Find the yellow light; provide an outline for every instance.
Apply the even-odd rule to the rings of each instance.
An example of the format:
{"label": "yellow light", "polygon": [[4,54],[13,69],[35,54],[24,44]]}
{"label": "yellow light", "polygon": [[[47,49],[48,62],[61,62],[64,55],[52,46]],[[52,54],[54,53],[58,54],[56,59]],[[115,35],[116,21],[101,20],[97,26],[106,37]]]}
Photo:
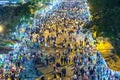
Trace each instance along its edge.
{"label": "yellow light", "polygon": [[[96,41],[98,41],[97,47],[97,51],[98,50],[103,54],[108,54],[106,53],[110,52],[111,49],[114,49],[110,42],[105,40],[104,38],[104,40],[100,40],[100,38]],[[102,38],[101,37],[101,39],[102,39]]]}
{"label": "yellow light", "polygon": [[1,24],[0,26],[0,32],[1,34],[4,30],[3,26]]}
{"label": "yellow light", "polygon": [[31,8],[30,10],[31,14],[34,14],[34,10]]}
{"label": "yellow light", "polygon": [[93,18],[93,16],[91,15],[89,17],[91,21]]}
{"label": "yellow light", "polygon": [[40,6],[43,7],[45,5],[41,3]]}
{"label": "yellow light", "polygon": [[88,5],[88,10],[90,10],[90,7]]}

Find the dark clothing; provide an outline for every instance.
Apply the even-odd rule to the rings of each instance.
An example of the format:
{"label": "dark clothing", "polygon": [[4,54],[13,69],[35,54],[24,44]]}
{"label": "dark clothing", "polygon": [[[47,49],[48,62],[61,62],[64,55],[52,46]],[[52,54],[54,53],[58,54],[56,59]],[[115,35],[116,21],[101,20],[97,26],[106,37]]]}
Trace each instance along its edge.
{"label": "dark clothing", "polygon": [[61,59],[61,64],[63,64],[63,56]]}
{"label": "dark clothing", "polygon": [[63,67],[62,72],[62,73],[65,78],[66,74],[66,69],[64,68]]}
{"label": "dark clothing", "polygon": [[14,78],[16,77],[13,75],[11,75],[11,80],[16,80]]}
{"label": "dark clothing", "polygon": [[60,67],[60,63],[56,63],[56,67]]}
{"label": "dark clothing", "polygon": [[41,76],[41,80],[45,80],[45,79],[44,75],[42,78]]}

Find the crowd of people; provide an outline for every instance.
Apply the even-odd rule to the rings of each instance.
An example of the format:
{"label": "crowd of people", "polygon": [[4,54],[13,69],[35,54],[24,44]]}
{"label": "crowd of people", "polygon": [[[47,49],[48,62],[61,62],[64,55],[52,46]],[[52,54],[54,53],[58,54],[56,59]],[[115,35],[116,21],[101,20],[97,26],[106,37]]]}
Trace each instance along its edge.
{"label": "crowd of people", "polygon": [[74,67],[73,71],[74,69],[74,74],[73,79],[76,80],[119,80],[119,78],[115,76],[114,72],[111,70],[109,68],[102,57],[101,56],[99,51],[95,52],[94,53],[94,49],[90,46],[92,45],[86,44],[87,45],[83,47],[82,50],[78,55],[74,56]]}
{"label": "crowd of people", "polygon": [[[19,25],[17,27],[16,33],[14,34],[13,39],[17,39],[18,40],[13,47],[13,51],[11,51],[7,54],[0,55],[0,73],[1,77],[0,79],[11,80],[9,79],[14,80],[15,78],[19,78],[19,74],[28,68],[23,65],[32,60],[33,60],[31,64],[38,64],[43,66],[46,67],[52,64],[54,73],[53,74],[55,79],[58,74],[61,77],[65,77],[67,73],[66,68],[61,66],[64,65],[73,64],[74,66],[72,70],[73,72],[72,80],[120,80],[114,75],[115,73],[111,70],[109,69],[104,60],[100,55],[100,53],[96,50],[95,41],[90,30],[83,29],[83,27],[86,23],[90,21],[89,18],[90,15],[86,1],[74,2],[61,2],[58,4],[52,7],[52,9],[45,13],[44,16],[37,14],[36,17],[34,25],[30,25],[30,22],[26,23],[22,23]],[[44,80],[43,76],[41,80]],[[51,50],[46,50],[48,48]],[[42,50],[45,49],[45,52]],[[31,79],[31,80],[35,80],[36,79]],[[35,67],[33,68],[37,70]],[[32,74],[31,77],[32,78]]]}

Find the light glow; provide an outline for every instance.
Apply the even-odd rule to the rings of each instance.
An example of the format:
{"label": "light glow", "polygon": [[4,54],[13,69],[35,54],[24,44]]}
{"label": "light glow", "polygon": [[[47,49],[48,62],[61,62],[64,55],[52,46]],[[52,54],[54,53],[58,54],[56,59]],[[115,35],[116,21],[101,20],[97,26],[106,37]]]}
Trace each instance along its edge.
{"label": "light glow", "polygon": [[0,26],[0,32],[1,34],[4,30],[3,26],[1,24]]}

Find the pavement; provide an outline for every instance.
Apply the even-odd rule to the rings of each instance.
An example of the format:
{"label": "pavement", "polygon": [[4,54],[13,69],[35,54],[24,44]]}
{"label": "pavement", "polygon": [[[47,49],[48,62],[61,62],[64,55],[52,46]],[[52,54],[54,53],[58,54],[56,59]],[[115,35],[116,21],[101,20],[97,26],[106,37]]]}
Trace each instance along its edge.
{"label": "pavement", "polygon": [[[66,68],[66,73],[67,71],[66,77],[62,77],[61,79],[60,78],[58,75],[56,79],[54,79],[54,77],[53,72],[54,74],[53,66],[50,62],[48,65],[49,66],[41,66],[41,64],[37,64],[37,69],[41,71],[44,75],[45,76],[45,80],[64,80],[69,80],[73,78],[73,73],[72,69],[74,68],[74,65],[72,61],[73,56],[76,55],[75,52],[75,45],[80,45],[80,40],[83,40],[84,40],[85,36],[82,34],[76,35],[76,29],[74,29],[75,27],[79,28],[75,25],[77,24],[76,22],[80,23],[78,22],[81,20],[75,19],[70,19],[70,18],[64,22],[63,23],[62,18],[60,18],[60,15],[59,18],[58,17],[56,14],[59,14],[59,9],[57,13],[57,11],[53,12],[53,15],[49,15],[54,19],[56,19],[51,22],[50,21],[48,18],[45,23],[44,21],[42,24],[45,24],[44,29],[42,32],[42,33],[45,37],[45,43],[47,43],[46,37],[47,38],[48,36],[52,37],[50,36],[56,36],[57,32],[56,30],[59,30],[57,31],[61,32],[57,38],[56,39],[57,48],[56,46],[56,52],[60,53],[60,57],[56,57],[56,62],[60,63],[60,60],[63,55],[63,51],[66,50],[68,44],[71,44],[72,46],[73,51],[68,55],[71,59],[70,58],[71,62],[68,64],[61,64],[61,67],[60,66],[58,70],[62,70],[60,69],[62,68]],[[41,47],[40,51],[41,50],[43,54],[51,54],[55,56],[54,48],[52,47],[53,43],[54,42],[50,41],[50,45],[49,43],[46,47],[45,44],[41,44],[40,47]],[[33,32],[32,37],[33,35],[32,42],[35,42],[37,37],[42,36],[36,33],[34,33]],[[62,48],[59,44],[63,42],[66,37],[66,39],[65,48]],[[63,13],[61,13],[62,15],[61,17],[64,17],[63,15],[66,15],[67,11],[68,12],[70,11],[62,10]],[[68,24],[69,28],[66,29],[64,25],[64,23]],[[76,39],[76,43],[75,40],[70,40],[70,36]],[[68,32],[70,31],[73,31],[73,33],[69,36]],[[51,29],[55,31],[50,32],[47,30]],[[83,15],[87,13],[83,13],[86,11],[83,11],[82,15],[85,17],[85,15]],[[93,45],[92,39],[89,41],[91,41],[90,44]],[[83,42],[83,43],[81,47],[85,45],[84,41]],[[107,46],[102,45],[102,46],[107,47],[109,47],[109,45]],[[35,51],[39,51],[36,49],[32,50]],[[82,51],[80,50],[78,50],[78,53]],[[84,20],[83,24],[81,24],[82,26],[85,22]],[[85,4],[83,3],[80,4],[83,6],[82,4]],[[57,17],[58,18],[55,18],[52,17]],[[39,78],[36,80],[40,80]],[[72,12],[72,8],[71,11],[69,12]],[[68,14],[71,15],[71,13]],[[64,30],[64,32],[61,31]],[[67,17],[69,17],[68,15]],[[89,36],[88,34],[87,36]],[[100,46],[101,48],[101,45]]]}
{"label": "pavement", "polygon": [[[76,26],[76,22],[82,22],[81,20],[77,19],[74,20],[74,19],[69,20],[69,18],[67,22],[67,19],[65,23],[68,23],[70,27],[66,29],[64,25],[64,22],[63,21],[61,22],[62,18],[58,18],[58,16],[57,15],[57,14],[61,15],[59,14],[67,14],[68,11],[71,16],[71,13],[70,12],[76,13],[73,11],[72,10],[72,9],[69,11],[66,10],[71,7],[67,7],[67,9],[62,9],[62,11],[62,12],[58,13],[60,11],[61,11],[60,9],[59,11],[58,9],[52,13],[54,15],[51,15],[51,18],[55,17],[57,17],[57,18],[53,18],[56,20],[53,20],[53,24],[52,21],[51,23],[49,19],[45,21],[47,22],[46,23],[43,22],[44,25],[45,23],[44,29],[46,31],[42,31],[42,32],[45,37],[45,41],[46,43],[46,38],[49,36],[56,36],[57,32],[56,34],[56,29],[57,30],[61,31],[64,30],[66,31],[66,33],[64,32],[59,35],[56,39],[57,48],[56,51],[60,53],[60,57],[63,56],[62,53],[63,50],[67,50],[64,48],[64,49],[60,47],[62,46],[57,45],[62,42],[63,42],[63,41],[65,37],[67,41],[65,45],[66,47],[69,43],[72,44],[73,48],[74,49],[75,47],[73,45],[80,45],[80,42],[79,42],[82,38],[81,36],[83,35],[76,36],[76,31],[73,26]],[[53,73],[54,73],[52,64],[50,64],[46,67],[39,67],[39,63],[37,66],[37,68],[42,72],[43,72],[44,75],[46,80],[54,80],[53,77],[54,77]],[[74,68],[73,65],[72,61],[71,63],[70,63],[67,65],[62,65],[61,69],[63,67],[67,68],[66,69],[66,77],[62,77],[62,80],[68,80],[72,78],[73,77],[73,73],[72,69]],[[48,46],[50,47],[45,47],[45,45],[41,45],[41,47],[42,53],[53,54],[54,54],[54,48],[52,47],[52,43],[51,41],[49,45]],[[75,43],[74,40],[70,41],[68,32],[71,31],[69,30],[73,31],[73,34],[70,35],[78,40]],[[75,55],[75,51],[73,50],[69,55],[69,57],[73,57]],[[83,11],[79,12],[84,15],[82,16],[85,17],[87,16],[83,14],[86,13],[87,15],[87,8],[83,13]],[[50,33],[49,32],[47,28],[52,29],[54,29],[55,31],[54,31]],[[83,0],[79,3],[81,3],[80,5],[82,6],[86,3],[82,3],[85,1]],[[57,57],[56,62],[59,62],[60,64],[60,58],[58,58]],[[71,2],[71,4],[67,2],[67,4],[73,5]],[[59,76],[56,80],[60,80]],[[59,4],[65,6],[67,5]],[[35,35],[34,38],[35,39],[36,39]],[[62,17],[64,18],[63,15]],[[81,26],[83,25],[82,23]],[[89,17],[88,15],[87,17]],[[35,20],[34,22],[36,22]],[[60,21],[61,23],[59,23]],[[33,41],[35,41],[34,39]]]}

